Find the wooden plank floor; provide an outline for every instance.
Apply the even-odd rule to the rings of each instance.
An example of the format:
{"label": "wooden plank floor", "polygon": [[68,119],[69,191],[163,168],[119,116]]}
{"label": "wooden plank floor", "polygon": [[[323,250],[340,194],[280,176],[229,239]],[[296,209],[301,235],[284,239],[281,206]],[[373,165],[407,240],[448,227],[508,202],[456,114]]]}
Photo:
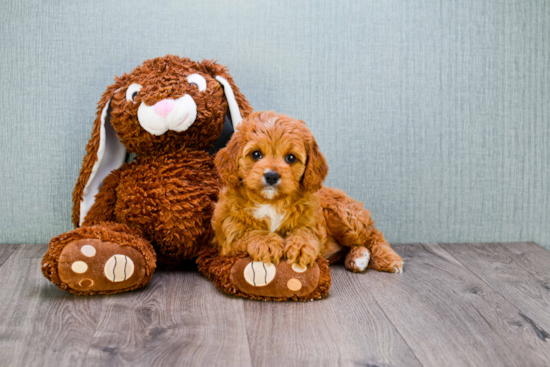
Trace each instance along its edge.
{"label": "wooden plank floor", "polygon": [[274,303],[244,300],[222,294],[192,267],[184,270],[156,273],[151,283],[143,290],[111,296],[78,297],[61,291],[44,279],[40,270],[40,261],[47,247],[34,245],[0,245],[0,366],[272,366],[550,366],[550,252],[533,243],[494,243],[490,244],[422,244],[393,246],[405,261],[404,274],[398,275],[369,271],[365,274],[350,273],[341,266],[333,266],[333,288],[325,300],[305,303]]}

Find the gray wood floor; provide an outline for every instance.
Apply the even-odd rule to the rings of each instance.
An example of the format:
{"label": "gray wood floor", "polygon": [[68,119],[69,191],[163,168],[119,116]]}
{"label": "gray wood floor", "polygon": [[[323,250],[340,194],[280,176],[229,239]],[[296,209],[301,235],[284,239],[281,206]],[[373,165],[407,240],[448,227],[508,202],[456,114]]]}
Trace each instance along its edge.
{"label": "gray wood floor", "polygon": [[181,365],[206,366],[321,366],[550,366],[550,252],[533,243],[494,243],[490,244],[422,244],[393,246],[405,261],[404,274],[398,275],[369,271],[365,274],[352,274],[340,266],[333,266],[333,286],[327,299],[306,303],[274,303],[250,301],[224,295],[194,269],[156,273],[150,285],[143,290],[111,296],[77,297],[59,290],[44,279],[40,271],[40,261],[47,247],[34,245],[0,245],[0,366],[177,366]]}

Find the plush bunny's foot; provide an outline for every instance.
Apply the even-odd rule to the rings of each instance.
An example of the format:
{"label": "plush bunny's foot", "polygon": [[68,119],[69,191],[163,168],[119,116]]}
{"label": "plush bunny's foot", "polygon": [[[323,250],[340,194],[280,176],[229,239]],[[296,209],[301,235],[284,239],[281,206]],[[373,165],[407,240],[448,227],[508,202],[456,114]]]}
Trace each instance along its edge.
{"label": "plush bunny's foot", "polygon": [[233,256],[219,256],[215,253],[211,253],[201,255],[197,261],[200,271],[215,283],[216,287],[225,292],[247,298],[262,300],[281,301],[291,300],[298,301],[305,301],[323,298],[328,293],[331,283],[330,271],[327,260],[318,258],[312,267],[300,267],[295,264],[289,264],[283,260],[277,265],[254,261],[244,252]]}
{"label": "plush bunny's foot", "polygon": [[126,289],[142,283],[145,277],[145,261],[143,255],[133,248],[110,242],[103,242],[97,239],[82,239],[70,243],[63,249],[58,261],[58,270],[60,280],[72,289],[84,292],[102,291],[106,292]]}
{"label": "plush bunny's foot", "polygon": [[290,266],[286,261],[282,261],[277,265],[264,263],[257,261],[253,261],[248,256],[239,260],[232,266],[230,280],[236,287],[241,292],[252,296],[282,298],[289,299],[305,297],[313,293],[319,284],[320,274],[320,268],[316,262],[312,267],[300,267],[295,264]]}
{"label": "plush bunny's foot", "polygon": [[[122,233],[116,230],[129,229],[122,225],[97,226],[80,228],[51,240],[47,254],[44,256],[42,269],[45,276],[62,289],[79,295],[106,294],[116,293],[139,288],[145,286],[151,278],[155,265],[155,256],[151,246],[145,241],[131,233]],[[89,238],[92,234],[95,238]]]}

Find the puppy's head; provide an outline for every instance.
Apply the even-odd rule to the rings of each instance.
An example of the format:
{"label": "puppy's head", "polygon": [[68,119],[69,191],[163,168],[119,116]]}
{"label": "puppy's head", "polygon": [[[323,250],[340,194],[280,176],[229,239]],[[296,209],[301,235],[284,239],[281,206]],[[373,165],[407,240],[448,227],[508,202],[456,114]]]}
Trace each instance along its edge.
{"label": "puppy's head", "polygon": [[239,131],[235,133],[226,147],[218,152],[215,159],[215,163],[222,182],[227,186],[236,188],[240,186],[259,197],[268,201],[305,192],[315,192],[320,189],[328,171],[328,166],[311,132],[306,126],[304,122],[272,111],[263,111],[250,114],[239,127]]}

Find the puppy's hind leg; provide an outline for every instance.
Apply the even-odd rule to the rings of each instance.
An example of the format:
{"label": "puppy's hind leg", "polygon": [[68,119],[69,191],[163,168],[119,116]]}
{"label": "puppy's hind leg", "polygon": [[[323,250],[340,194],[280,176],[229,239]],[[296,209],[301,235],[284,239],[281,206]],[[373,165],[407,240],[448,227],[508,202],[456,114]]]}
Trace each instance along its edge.
{"label": "puppy's hind leg", "polygon": [[[330,233],[341,246],[351,248],[346,258],[346,267],[352,271],[361,271],[362,266],[357,266],[353,264],[357,259],[366,257],[365,250],[370,253],[370,259],[367,266],[376,270],[397,273],[402,273],[403,263],[401,258],[391,247],[380,232],[375,227],[369,211],[364,209],[362,205],[348,196],[341,190],[323,187],[318,193],[327,227]],[[364,260],[358,261],[361,265]]]}
{"label": "puppy's hind leg", "polygon": [[366,270],[369,264],[370,258],[370,253],[366,247],[360,246],[352,247],[346,257],[344,264],[347,269],[353,272],[362,272]]}

